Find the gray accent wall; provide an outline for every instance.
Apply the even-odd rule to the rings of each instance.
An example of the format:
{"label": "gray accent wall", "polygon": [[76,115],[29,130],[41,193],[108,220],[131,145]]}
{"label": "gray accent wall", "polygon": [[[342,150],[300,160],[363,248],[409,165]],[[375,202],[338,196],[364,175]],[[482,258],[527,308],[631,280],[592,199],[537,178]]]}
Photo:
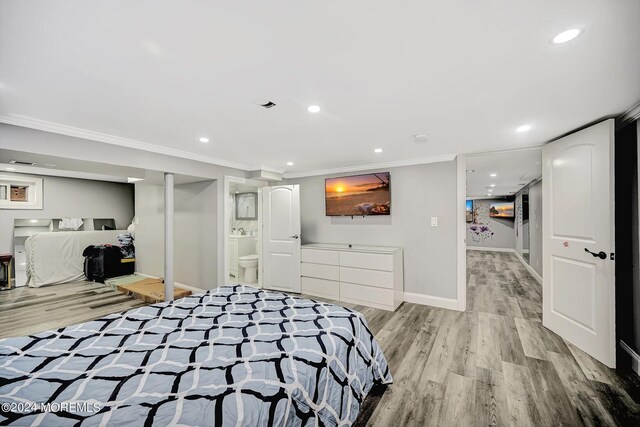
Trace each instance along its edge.
{"label": "gray accent wall", "polygon": [[[118,229],[126,229],[134,216],[134,188],[132,184],[107,182],[70,178],[46,176],[37,176],[43,179],[43,210],[0,209],[0,253],[8,252],[13,254],[13,229],[14,219],[60,218],[64,217],[83,218],[114,218]],[[25,176],[25,174],[13,174]]]}
{"label": "gray accent wall", "polygon": [[[216,198],[219,181],[208,180],[200,182],[176,185],[174,193],[175,198],[174,225],[174,281],[202,289],[210,289],[218,286],[218,256],[222,257],[222,253],[218,251],[218,239],[222,240],[222,234],[218,235],[217,222],[218,214]],[[164,237],[163,233],[164,209],[164,190],[163,186],[136,183],[136,228],[137,272],[159,277],[164,277]]]}
{"label": "gray accent wall", "polygon": [[[302,236],[303,243],[311,242],[395,246],[404,248],[404,291],[431,296],[456,299],[457,295],[457,179],[457,165],[455,161],[391,168],[382,168],[366,171],[291,179],[287,180],[287,184],[300,184]],[[325,178],[373,172],[390,172],[391,188],[391,215],[375,217],[326,217],[325,212]],[[431,217],[438,217],[438,226],[433,228],[430,224]]]}
{"label": "gray accent wall", "polygon": [[543,276],[542,263],[543,249],[542,220],[542,180],[529,187],[529,227],[530,265],[541,277]]}

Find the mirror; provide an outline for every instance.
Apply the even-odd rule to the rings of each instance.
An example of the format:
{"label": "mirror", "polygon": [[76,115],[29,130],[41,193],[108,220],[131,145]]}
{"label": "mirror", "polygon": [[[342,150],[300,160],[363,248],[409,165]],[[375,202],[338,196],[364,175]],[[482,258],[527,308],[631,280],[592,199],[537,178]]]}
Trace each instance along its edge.
{"label": "mirror", "polygon": [[252,192],[250,193],[239,193],[235,195],[236,201],[235,205],[236,209],[236,220],[257,220],[258,213],[257,212],[257,193]]}

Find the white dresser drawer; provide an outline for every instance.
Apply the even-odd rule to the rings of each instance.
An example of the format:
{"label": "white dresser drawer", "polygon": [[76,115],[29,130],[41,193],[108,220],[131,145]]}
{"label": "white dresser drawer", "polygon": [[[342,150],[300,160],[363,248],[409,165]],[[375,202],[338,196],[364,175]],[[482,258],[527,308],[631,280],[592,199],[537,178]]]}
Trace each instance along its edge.
{"label": "white dresser drawer", "polygon": [[321,297],[338,301],[340,293],[340,282],[327,280],[308,277],[301,277],[301,289],[303,294]]}
{"label": "white dresser drawer", "polygon": [[347,267],[341,267],[339,273],[340,281],[384,288],[393,289],[394,285],[394,276],[392,272],[375,270],[370,270]]}
{"label": "white dresser drawer", "polygon": [[338,266],[303,262],[301,265],[301,275],[305,277],[311,277],[330,280],[339,281],[340,275],[340,271]]}
{"label": "white dresser drawer", "polygon": [[365,305],[370,305],[381,308],[390,310],[394,310],[394,295],[393,290],[366,286],[355,284],[340,282],[340,299],[343,301]]}
{"label": "white dresser drawer", "polygon": [[306,249],[303,248],[301,251],[301,258],[302,262],[309,263],[323,264],[332,265],[339,265],[339,252],[335,251],[326,250],[322,250]]}
{"label": "white dresser drawer", "polygon": [[343,267],[351,267],[376,270],[393,271],[393,266],[394,262],[393,255],[389,254],[378,254],[359,252],[340,252],[340,265]]}

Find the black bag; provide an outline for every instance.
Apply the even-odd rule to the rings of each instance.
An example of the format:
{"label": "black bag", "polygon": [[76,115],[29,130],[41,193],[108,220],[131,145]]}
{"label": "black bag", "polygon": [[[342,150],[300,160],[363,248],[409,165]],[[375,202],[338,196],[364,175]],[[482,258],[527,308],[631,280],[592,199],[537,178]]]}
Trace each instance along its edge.
{"label": "black bag", "polygon": [[100,245],[96,246],[90,245],[83,251],[84,261],[84,273],[88,280],[104,283],[105,279],[120,276],[127,274],[131,274],[124,271],[126,269],[121,262],[122,256],[120,247],[111,245]]}

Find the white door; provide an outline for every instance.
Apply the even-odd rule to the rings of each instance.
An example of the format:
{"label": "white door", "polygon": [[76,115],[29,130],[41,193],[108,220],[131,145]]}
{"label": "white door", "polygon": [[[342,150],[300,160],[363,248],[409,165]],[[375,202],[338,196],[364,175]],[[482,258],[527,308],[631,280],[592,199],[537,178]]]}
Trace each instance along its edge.
{"label": "white door", "polygon": [[264,187],[263,192],[263,286],[268,289],[280,290],[301,293],[300,270],[300,247],[301,243],[300,234],[300,210],[299,185]]}
{"label": "white door", "polygon": [[611,368],[615,367],[615,300],[614,263],[612,255],[614,251],[613,157],[614,139],[614,120],[607,120],[543,146],[543,325]]}

